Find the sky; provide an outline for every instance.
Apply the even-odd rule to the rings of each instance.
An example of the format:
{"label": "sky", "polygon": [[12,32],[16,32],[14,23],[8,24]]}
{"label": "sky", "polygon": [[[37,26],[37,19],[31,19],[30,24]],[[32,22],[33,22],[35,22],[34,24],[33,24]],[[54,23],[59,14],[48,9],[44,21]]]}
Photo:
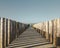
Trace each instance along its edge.
{"label": "sky", "polygon": [[60,0],[0,0],[0,17],[3,17],[14,20],[25,23],[35,23],[42,22],[50,20],[57,18],[60,18]]}

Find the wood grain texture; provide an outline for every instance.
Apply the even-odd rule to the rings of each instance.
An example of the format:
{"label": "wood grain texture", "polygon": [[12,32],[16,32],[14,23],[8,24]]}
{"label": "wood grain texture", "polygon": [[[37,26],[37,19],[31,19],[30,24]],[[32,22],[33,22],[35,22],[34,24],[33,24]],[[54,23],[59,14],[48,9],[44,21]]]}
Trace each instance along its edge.
{"label": "wood grain texture", "polygon": [[1,27],[0,32],[0,48],[3,48],[4,44],[3,46],[3,18],[0,18],[0,29]]}
{"label": "wood grain texture", "polygon": [[53,41],[53,31],[52,33],[53,27],[52,29],[53,26],[52,21],[49,21],[49,36],[50,40],[49,38],[51,44]]}
{"label": "wood grain texture", "polygon": [[54,28],[53,32],[54,30],[53,35],[53,42],[54,46],[56,46],[57,38],[57,19],[56,19],[52,22],[54,22]]}
{"label": "wood grain texture", "polygon": [[49,26],[48,22],[46,22],[46,23],[46,39],[49,40],[49,28],[48,30]]}

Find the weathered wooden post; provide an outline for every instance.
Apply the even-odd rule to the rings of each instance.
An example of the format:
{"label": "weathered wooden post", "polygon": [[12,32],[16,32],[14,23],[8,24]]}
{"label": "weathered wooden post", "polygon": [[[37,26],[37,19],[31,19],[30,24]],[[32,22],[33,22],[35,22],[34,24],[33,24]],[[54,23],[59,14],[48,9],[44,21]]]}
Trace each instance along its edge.
{"label": "weathered wooden post", "polygon": [[40,31],[41,25],[40,27],[41,23],[39,23],[38,27],[39,25],[39,31],[38,31],[40,35]]}
{"label": "weathered wooden post", "polygon": [[11,40],[10,39],[11,35],[10,37],[11,31],[11,21],[12,20],[8,19],[8,45],[9,45]]}
{"label": "weathered wooden post", "polygon": [[15,23],[15,30],[14,28],[15,32],[15,39],[16,37],[16,20]]}
{"label": "weathered wooden post", "polygon": [[7,38],[6,40],[7,32],[7,21],[4,17],[3,19],[3,24],[4,28],[3,26],[4,30],[3,28],[4,38],[4,48],[7,46],[7,40],[6,42]]}
{"label": "weathered wooden post", "polygon": [[40,33],[42,36],[42,23],[40,23]]}
{"label": "weathered wooden post", "polygon": [[43,31],[43,35],[46,39],[46,23],[44,21],[43,27],[44,25]]}
{"label": "weathered wooden post", "polygon": [[0,18],[0,48],[5,48],[6,46],[6,19],[4,18]]}
{"label": "weathered wooden post", "polygon": [[24,30],[24,24],[22,24],[22,33]]}
{"label": "weathered wooden post", "polygon": [[17,38],[19,35],[19,22],[17,22],[16,31],[17,29]]}
{"label": "weathered wooden post", "polygon": [[11,27],[10,38],[10,44],[12,42],[14,34],[13,36],[13,25],[14,27],[13,22],[11,19]]}
{"label": "weathered wooden post", "polygon": [[21,34],[22,32],[22,22],[21,24]]}
{"label": "weathered wooden post", "polygon": [[19,36],[21,32],[20,30],[21,26],[20,27],[21,24],[19,22]]}
{"label": "weathered wooden post", "polygon": [[57,40],[56,38],[57,42],[57,46],[60,46],[60,19],[57,19]]}
{"label": "weathered wooden post", "polygon": [[15,21],[13,21],[13,25],[12,32],[13,40],[16,38],[16,34],[15,31],[16,33],[15,28],[16,28],[15,25]]}
{"label": "weathered wooden post", "polygon": [[12,21],[12,33],[11,38],[12,36],[12,42],[15,38],[15,21]]}
{"label": "weathered wooden post", "polygon": [[19,36],[21,33],[21,23],[19,23]]}
{"label": "weathered wooden post", "polygon": [[0,29],[1,27],[0,32],[0,48],[3,48],[3,18],[0,18]]}
{"label": "weathered wooden post", "polygon": [[16,23],[16,39],[17,37],[17,21]]}
{"label": "weathered wooden post", "polygon": [[19,35],[19,21],[17,27],[18,37]]}
{"label": "weathered wooden post", "polygon": [[54,23],[53,34],[53,44],[56,48],[56,44],[57,40],[56,42],[57,38],[57,19],[56,19],[52,22]]}
{"label": "weathered wooden post", "polygon": [[16,22],[16,37],[18,37],[18,28],[17,30],[18,26],[18,22]]}
{"label": "weathered wooden post", "polygon": [[53,43],[53,26],[52,21],[49,21],[49,37],[50,43]]}
{"label": "weathered wooden post", "polygon": [[8,46],[8,19],[6,19],[6,30],[5,28],[6,32],[6,46]]}
{"label": "weathered wooden post", "polygon": [[49,26],[48,22],[46,22],[46,23],[46,39],[49,40],[49,28],[48,30]]}
{"label": "weathered wooden post", "polygon": [[40,33],[40,23],[38,23],[37,27],[38,25],[38,33]]}
{"label": "weathered wooden post", "polygon": [[42,31],[41,29],[42,33],[43,38],[44,36],[44,31],[43,33],[44,27],[44,21],[42,24]]}

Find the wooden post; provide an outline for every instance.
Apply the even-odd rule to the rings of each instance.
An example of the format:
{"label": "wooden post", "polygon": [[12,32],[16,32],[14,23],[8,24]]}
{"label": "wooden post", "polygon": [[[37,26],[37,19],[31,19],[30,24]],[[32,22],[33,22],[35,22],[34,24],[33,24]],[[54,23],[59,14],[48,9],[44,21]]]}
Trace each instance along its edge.
{"label": "wooden post", "polygon": [[19,36],[21,33],[21,23],[19,23]]}
{"label": "wooden post", "polygon": [[48,22],[46,22],[46,23],[46,39],[49,40],[49,28],[48,30],[49,26]]}
{"label": "wooden post", "polygon": [[0,29],[1,27],[0,32],[0,48],[3,48],[3,18],[0,18]]}
{"label": "wooden post", "polygon": [[44,34],[45,28],[44,24],[45,25],[43,21],[43,27],[42,34],[43,38],[45,35]]}
{"label": "wooden post", "polygon": [[42,24],[41,22],[40,29],[40,33],[42,36]]}
{"label": "wooden post", "polygon": [[52,21],[49,21],[49,33],[50,43],[53,43],[53,35],[52,28],[53,30],[52,26],[53,28]]}
{"label": "wooden post", "polygon": [[18,37],[19,35],[19,21],[17,27]]}
{"label": "wooden post", "polygon": [[15,30],[14,28],[15,32],[15,39],[16,37],[16,20],[15,23],[15,28],[14,26]]}
{"label": "wooden post", "polygon": [[4,17],[3,20],[4,24],[3,22],[4,26],[3,24],[4,28],[3,26],[4,30],[3,28],[4,35],[4,48],[6,47],[6,31],[7,33],[6,26],[6,19]]}
{"label": "wooden post", "polygon": [[10,40],[11,28],[11,20],[8,19],[8,46],[10,44]]}
{"label": "wooden post", "polygon": [[46,22],[44,22],[44,26],[43,31],[44,34],[43,34],[46,39]]}
{"label": "wooden post", "polygon": [[16,39],[17,37],[17,21],[16,23]]}
{"label": "wooden post", "polygon": [[6,46],[8,46],[8,19],[6,19]]}
{"label": "wooden post", "polygon": [[22,23],[22,33],[24,30],[24,25]]}
{"label": "wooden post", "polygon": [[42,22],[41,29],[41,34],[43,37],[43,24]]}
{"label": "wooden post", "polygon": [[39,23],[39,34],[41,34],[41,30],[40,32],[41,27],[41,23]]}
{"label": "wooden post", "polygon": [[21,27],[20,30],[22,34],[22,22],[21,24]]}
{"label": "wooden post", "polygon": [[10,44],[12,42],[13,38],[12,34],[13,30],[12,32],[13,28],[13,22],[14,21],[10,20]]}
{"label": "wooden post", "polygon": [[22,31],[22,22],[21,24],[21,33]]}
{"label": "wooden post", "polygon": [[16,28],[17,32],[17,38],[19,36],[18,27],[19,29],[18,25],[18,21],[17,24]]}
{"label": "wooden post", "polygon": [[5,18],[0,18],[0,48],[5,48],[6,46],[6,22]]}
{"label": "wooden post", "polygon": [[12,29],[11,34],[11,40],[12,38],[11,43],[14,39],[14,21],[12,21],[12,27],[11,25]]}
{"label": "wooden post", "polygon": [[60,46],[60,19],[57,19],[57,46]]}
{"label": "wooden post", "polygon": [[54,28],[53,32],[54,30],[53,35],[53,44],[56,48],[56,44],[57,36],[57,20],[56,19],[52,22],[54,23],[54,27],[53,30]]}

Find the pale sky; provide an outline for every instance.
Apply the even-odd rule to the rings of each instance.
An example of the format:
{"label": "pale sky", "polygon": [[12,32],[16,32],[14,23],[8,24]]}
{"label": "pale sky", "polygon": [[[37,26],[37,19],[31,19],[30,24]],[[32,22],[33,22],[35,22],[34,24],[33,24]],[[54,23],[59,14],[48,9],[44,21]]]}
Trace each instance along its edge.
{"label": "pale sky", "polygon": [[21,22],[28,23],[33,23],[46,21],[51,20],[55,18],[60,18],[60,0],[0,0],[0,17],[4,17],[7,18]]}

